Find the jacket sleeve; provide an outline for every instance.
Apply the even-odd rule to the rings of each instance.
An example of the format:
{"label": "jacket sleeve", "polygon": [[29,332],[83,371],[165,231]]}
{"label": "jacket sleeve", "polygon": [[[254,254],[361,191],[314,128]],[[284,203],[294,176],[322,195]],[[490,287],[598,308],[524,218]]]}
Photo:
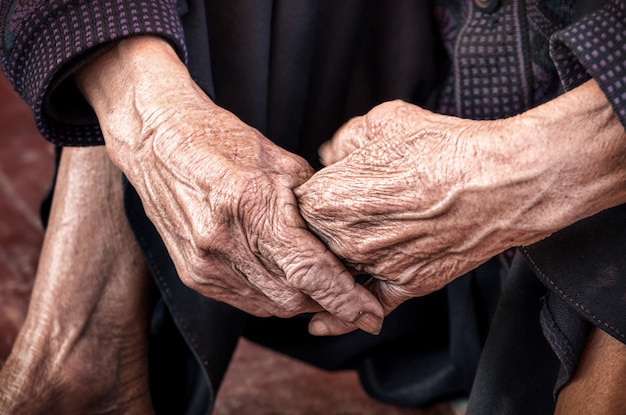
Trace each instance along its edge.
{"label": "jacket sleeve", "polygon": [[[546,286],[564,300],[584,318],[626,344],[626,260],[626,205],[620,205],[578,222],[531,246],[522,249],[531,267]],[[626,127],[626,18],[624,1],[608,1],[601,8],[587,15],[553,36],[551,40],[551,55],[555,62],[565,90],[569,90],[592,78],[596,80],[610,102],[622,125]]]}
{"label": "jacket sleeve", "polygon": [[626,0],[607,0],[601,8],[581,18],[575,23],[556,33],[550,40],[550,54],[555,64],[565,90],[569,90],[592,78],[597,82],[610,102],[622,125],[626,127]]}
{"label": "jacket sleeve", "polygon": [[178,6],[175,0],[0,0],[0,20],[3,24],[2,45],[0,60],[5,75],[19,94],[30,106],[36,123],[42,135],[55,144],[74,146],[102,144],[103,140],[94,113],[78,91],[70,76],[80,66],[122,38],[139,35],[153,35],[163,37],[173,45],[182,60],[186,60],[186,54]]}

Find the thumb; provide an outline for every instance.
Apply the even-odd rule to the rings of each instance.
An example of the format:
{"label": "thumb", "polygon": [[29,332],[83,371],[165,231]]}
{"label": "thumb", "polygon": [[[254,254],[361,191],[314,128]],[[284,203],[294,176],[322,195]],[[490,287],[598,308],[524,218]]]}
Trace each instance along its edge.
{"label": "thumb", "polygon": [[364,116],[353,118],[341,127],[335,134],[331,140],[323,144],[319,150],[320,160],[324,166],[328,166],[337,162],[343,159],[357,149],[363,146],[369,139],[367,124]]}
{"label": "thumb", "polygon": [[[386,316],[405,301],[413,297],[401,288],[388,281],[371,279],[364,285],[377,299],[383,307]],[[335,336],[345,334],[354,331],[360,327],[355,324],[356,323],[340,319],[326,311],[321,311],[314,314],[309,324],[309,331],[312,335],[321,336]]]}

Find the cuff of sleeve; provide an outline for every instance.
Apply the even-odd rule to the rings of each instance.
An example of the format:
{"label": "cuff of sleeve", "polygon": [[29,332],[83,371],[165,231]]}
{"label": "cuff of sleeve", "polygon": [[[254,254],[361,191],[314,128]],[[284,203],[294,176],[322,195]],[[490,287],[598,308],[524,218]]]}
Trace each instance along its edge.
{"label": "cuff of sleeve", "polygon": [[604,93],[622,124],[626,129],[626,6],[624,1],[613,0],[595,12],[586,16],[574,24],[556,33],[550,40],[550,54],[555,64],[565,90],[570,90],[576,87],[592,78],[597,82]]}
{"label": "cuff of sleeve", "polygon": [[48,2],[28,19],[12,47],[7,60],[7,71],[22,75],[13,77],[15,88],[32,108],[35,121],[42,135],[55,144],[70,146],[102,144],[103,138],[93,112],[73,83],[70,76],[77,68],[121,38],[139,35],[151,35],[163,37],[171,43],[182,60],[187,61],[182,28],[175,1],[143,0],[118,0],[107,2],[71,2],[66,0]]}

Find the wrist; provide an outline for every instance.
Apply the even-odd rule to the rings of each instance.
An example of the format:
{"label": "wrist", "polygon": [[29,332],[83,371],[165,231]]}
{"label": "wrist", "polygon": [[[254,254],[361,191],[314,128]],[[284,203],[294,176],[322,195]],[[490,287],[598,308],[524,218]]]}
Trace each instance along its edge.
{"label": "wrist", "polygon": [[519,202],[525,209],[514,226],[532,231],[535,235],[519,244],[531,243],[571,224],[606,209],[626,202],[626,135],[623,128],[600,89],[593,80],[565,94],[560,97],[517,116],[503,121],[502,126],[493,137],[492,146],[502,146],[503,162],[502,175],[519,184]]}
{"label": "wrist", "polygon": [[138,36],[122,40],[76,72],[74,79],[79,88],[96,113],[105,138],[106,147],[112,159],[126,174],[134,162],[130,159],[137,156],[150,138],[151,125],[159,112],[163,111],[170,97],[175,96],[187,85],[193,85],[188,71],[169,43],[159,37],[145,36]]}

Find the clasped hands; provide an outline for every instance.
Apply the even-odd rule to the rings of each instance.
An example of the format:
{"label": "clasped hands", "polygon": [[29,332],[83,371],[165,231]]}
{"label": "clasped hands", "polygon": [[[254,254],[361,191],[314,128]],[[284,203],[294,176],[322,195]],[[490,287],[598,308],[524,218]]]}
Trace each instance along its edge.
{"label": "clasped hands", "polygon": [[[371,333],[379,333],[384,316],[408,298],[424,295],[440,288],[505,249],[536,241],[576,219],[579,211],[570,208],[571,217],[550,213],[563,204],[559,188],[571,188],[563,161],[571,159],[565,149],[552,158],[545,136],[517,118],[498,121],[473,121],[435,114],[401,101],[387,102],[348,122],[320,152],[326,167],[316,174],[303,159],[276,146],[256,130],[213,103],[193,81],[171,47],[159,39],[139,38],[123,41],[78,73],[74,79],[98,116],[110,158],[121,169],[138,192],[147,214],[161,235],[182,281],[205,296],[224,301],[257,316],[288,316],[315,311],[309,329],[316,335],[342,334],[359,328]],[[355,273],[369,273],[373,278],[364,285],[355,283]],[[585,140],[568,140],[574,154]]]}
{"label": "clasped hands", "polygon": [[[423,124],[435,115],[403,102],[392,102],[375,109],[370,115],[353,120],[323,150],[323,159],[329,166],[316,174],[304,160],[278,147],[229,112],[215,105],[198,91],[182,113],[186,123],[170,123],[176,115],[160,110],[151,116],[159,127],[140,151],[142,160],[151,160],[146,169],[141,165],[129,176],[142,198],[146,212],[161,234],[183,282],[203,295],[226,302],[255,315],[288,317],[305,312],[318,312],[309,327],[313,334],[338,334],[360,328],[371,333],[379,332],[384,316],[405,300],[434,291],[489,257],[447,252],[453,245],[456,250],[457,235],[441,233],[442,216],[456,204],[459,174],[442,177],[435,170],[450,164],[446,159],[457,144],[453,135],[424,133]],[[369,273],[374,278],[365,286],[356,284],[352,273]],[[457,216],[446,224],[456,230],[464,218]],[[371,118],[379,125],[369,126]]]}
{"label": "clasped hands", "polygon": [[[305,160],[283,150],[196,90],[193,94],[179,93],[176,113],[162,107],[145,118],[156,128],[141,127],[146,133],[141,147],[132,152],[141,162],[120,164],[133,167],[125,172],[141,196],[146,212],[161,235],[183,282],[205,296],[226,302],[254,315],[287,317],[306,312],[317,312],[310,324],[311,333],[321,335],[340,334],[359,328],[371,333],[379,333],[384,316],[405,300],[434,291],[491,256],[494,252],[476,254],[473,250],[482,235],[472,235],[457,204],[467,190],[460,182],[466,172],[451,172],[458,135],[437,133],[423,127],[435,115],[403,102],[390,102],[347,124],[321,152],[328,167],[315,174]],[[355,283],[353,273],[369,273],[374,278],[364,286]],[[440,125],[440,120],[433,122],[439,132],[444,127],[462,131],[459,125]],[[458,232],[463,234],[462,246],[458,246]]]}

